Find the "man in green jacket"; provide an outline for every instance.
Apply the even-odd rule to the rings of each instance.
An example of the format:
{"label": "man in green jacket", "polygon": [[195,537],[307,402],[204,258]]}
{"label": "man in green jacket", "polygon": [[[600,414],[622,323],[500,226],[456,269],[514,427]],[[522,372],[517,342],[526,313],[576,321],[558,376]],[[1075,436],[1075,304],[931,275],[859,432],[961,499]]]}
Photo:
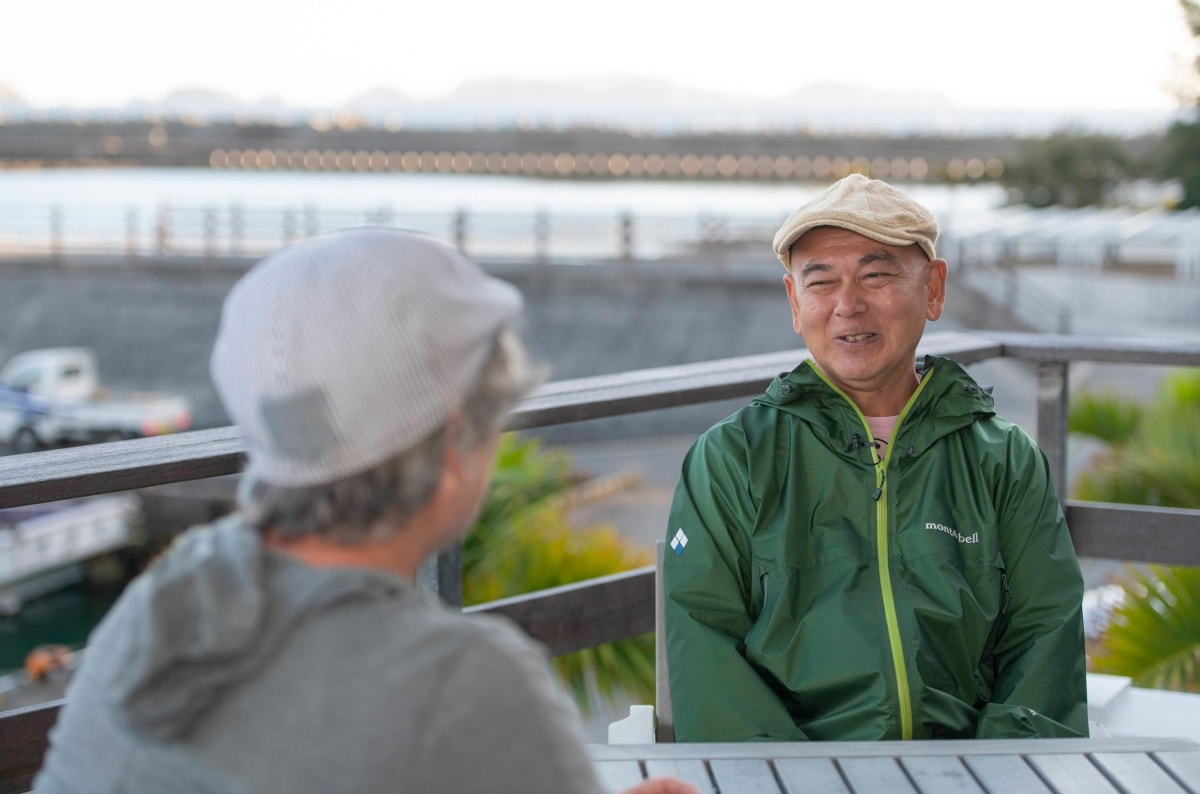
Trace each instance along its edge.
{"label": "man in green jacket", "polygon": [[671,511],[664,568],[668,656],[676,736],[679,741],[793,740],[854,740],[1087,736],[1087,718],[1082,616],[1082,578],[1044,455],[1024,431],[995,414],[992,399],[958,364],[929,356],[917,367],[916,350],[926,322],[941,317],[948,265],[934,253],[938,227],[930,211],[886,183],[851,174],[789,216],[775,237],[796,332],[803,335],[811,358],[774,381],[764,395],[702,434],[686,457]]}

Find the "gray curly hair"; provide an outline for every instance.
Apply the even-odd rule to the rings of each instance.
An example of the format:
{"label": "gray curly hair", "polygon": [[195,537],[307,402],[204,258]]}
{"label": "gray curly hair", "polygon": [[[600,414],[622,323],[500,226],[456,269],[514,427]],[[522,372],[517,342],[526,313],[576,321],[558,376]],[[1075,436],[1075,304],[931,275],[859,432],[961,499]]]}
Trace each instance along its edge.
{"label": "gray curly hair", "polygon": [[[448,422],[408,449],[373,468],[330,483],[313,486],[284,488],[257,480],[248,474],[243,477],[238,494],[239,509],[244,520],[261,533],[269,531],[287,540],[316,535],[350,545],[402,525],[428,501],[436,487],[442,472],[442,459],[450,436]],[[516,403],[545,377],[543,369],[534,367],[514,330],[505,327],[494,337],[491,351],[461,407],[461,425],[455,439],[461,450],[474,449],[501,429],[504,418]]]}

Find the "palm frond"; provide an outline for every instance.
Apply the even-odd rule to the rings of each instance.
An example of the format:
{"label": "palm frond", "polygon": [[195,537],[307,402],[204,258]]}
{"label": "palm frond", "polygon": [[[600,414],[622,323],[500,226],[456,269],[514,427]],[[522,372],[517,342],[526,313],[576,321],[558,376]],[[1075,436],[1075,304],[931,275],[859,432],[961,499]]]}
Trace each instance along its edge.
{"label": "palm frond", "polygon": [[[1089,500],[1200,509],[1200,369],[1187,369],[1168,372],[1154,401],[1136,413],[1113,397],[1081,399],[1071,407],[1071,428],[1107,439],[1111,445],[1108,453],[1077,478],[1076,496]],[[1129,570],[1125,599],[1115,608],[1091,661],[1093,670],[1128,676],[1136,685],[1194,691],[1200,686],[1200,568],[1151,566]]]}
{"label": "palm frond", "polygon": [[1124,444],[1131,438],[1141,422],[1143,411],[1138,403],[1109,393],[1099,394],[1082,392],[1072,397],[1068,410],[1068,432],[1091,436],[1112,444]]}
{"label": "palm frond", "polygon": [[1131,677],[1136,685],[1196,692],[1200,690],[1200,568],[1150,566],[1145,570],[1132,571],[1127,589],[1129,595],[1113,612],[1112,620],[1093,660],[1093,670]]}
{"label": "palm frond", "polygon": [[[1090,470],[1082,473],[1077,480],[1076,496],[1088,500],[1200,509],[1200,400],[1190,400],[1194,381],[1200,380],[1185,372],[1165,382],[1164,394],[1139,416],[1133,433],[1110,449]],[[1116,415],[1120,410],[1110,409],[1090,411],[1088,422],[1099,422],[1102,415]],[[1125,430],[1117,429],[1108,434],[1113,437],[1123,436]],[[1105,432],[1100,428],[1092,427],[1093,434]]]}
{"label": "palm frond", "polygon": [[[523,439],[509,433],[501,440],[492,485],[476,524],[463,543],[463,603],[469,605],[578,582],[651,564],[651,552],[631,545],[612,526],[573,527],[567,513],[571,500],[564,497],[582,479],[571,470],[569,458],[562,451],[544,448],[536,439]],[[610,701],[622,691],[646,703],[654,694],[654,643],[652,634],[556,657],[553,665],[582,712],[587,713],[600,701]]]}

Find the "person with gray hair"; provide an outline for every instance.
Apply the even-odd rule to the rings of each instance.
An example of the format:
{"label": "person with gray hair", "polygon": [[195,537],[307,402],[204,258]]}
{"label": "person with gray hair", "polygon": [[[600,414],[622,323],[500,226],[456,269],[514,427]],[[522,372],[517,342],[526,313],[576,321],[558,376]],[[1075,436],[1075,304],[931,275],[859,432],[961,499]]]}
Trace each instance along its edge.
{"label": "person with gray hair", "polygon": [[[544,650],[502,619],[457,614],[414,585],[422,561],[460,538],[471,525],[488,486],[497,441],[507,412],[539,379],[515,333],[522,302],[515,288],[488,276],[456,251],[421,235],[383,228],[329,234],[285,249],[253,267],[227,295],[210,364],[213,381],[246,446],[248,465],[241,481],[238,512],[212,525],[188,530],[129,586],[90,638],[86,659],[71,684],[34,790],[41,792],[151,791],[156,792],[599,792],[601,788],[584,746],[577,712],[550,674]],[[692,786],[664,777],[635,787],[637,794],[689,794]]]}

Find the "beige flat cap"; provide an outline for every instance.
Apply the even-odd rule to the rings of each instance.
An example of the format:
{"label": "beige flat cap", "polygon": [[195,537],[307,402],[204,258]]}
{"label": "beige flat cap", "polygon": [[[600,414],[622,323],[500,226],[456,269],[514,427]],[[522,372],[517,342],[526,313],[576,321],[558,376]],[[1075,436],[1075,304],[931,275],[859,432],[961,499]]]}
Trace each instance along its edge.
{"label": "beige flat cap", "polygon": [[801,236],[819,226],[832,226],[846,229],[886,244],[901,246],[917,244],[931,260],[935,258],[935,244],[938,234],[938,224],[929,210],[886,182],[870,179],[855,172],[838,181],[789,216],[774,237],[773,248],[784,267],[790,269],[790,248]]}

